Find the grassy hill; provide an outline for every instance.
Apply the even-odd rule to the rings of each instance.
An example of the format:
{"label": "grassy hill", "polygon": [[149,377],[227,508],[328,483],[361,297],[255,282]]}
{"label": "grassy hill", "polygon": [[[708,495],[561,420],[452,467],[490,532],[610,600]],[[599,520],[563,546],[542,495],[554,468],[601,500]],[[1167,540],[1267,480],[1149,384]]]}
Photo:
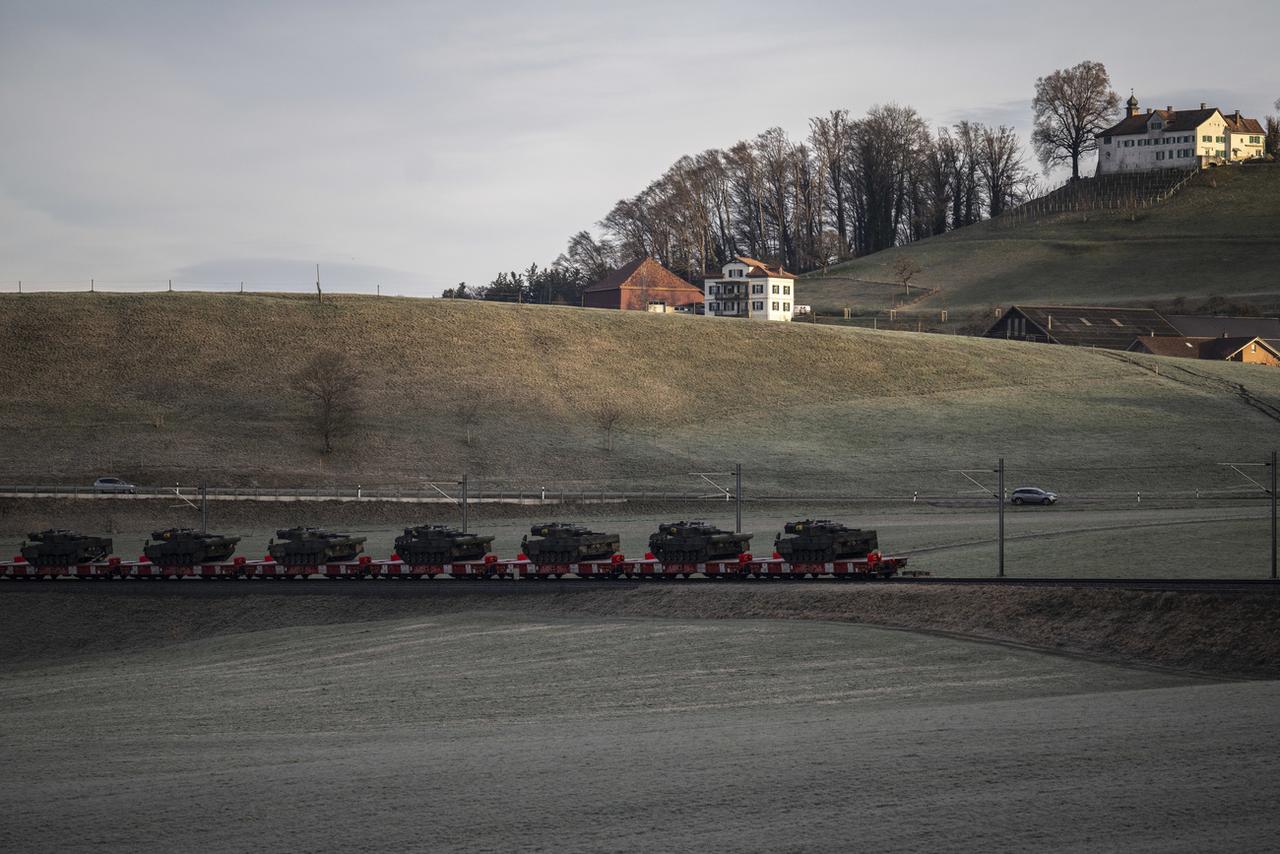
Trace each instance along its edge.
{"label": "grassy hill", "polygon": [[816,306],[820,312],[838,313],[847,306],[857,311],[885,308],[903,288],[869,283],[894,281],[893,266],[901,256],[910,256],[923,270],[912,283],[939,290],[914,306],[922,309],[983,310],[1018,302],[1110,305],[1186,298],[1192,305],[1214,295],[1273,308],[1280,300],[1280,168],[1280,164],[1212,170],[1200,176],[1166,202],[1134,213],[1055,214],[1033,222],[986,222],[934,238],[864,257],[801,280],[796,299]]}
{"label": "grassy hill", "polygon": [[[1242,382],[1257,401],[1280,402],[1280,371],[1250,366],[1154,359],[1131,364],[1113,354],[970,338],[551,307],[366,297],[331,297],[323,304],[297,297],[178,294],[0,295],[0,482],[82,482],[109,472],[150,484],[206,480],[215,485],[327,483],[407,484],[462,475],[536,487],[689,488],[691,471],[720,470],[742,460],[751,489],[896,495],[963,488],[949,469],[988,466],[1003,452],[1016,479],[1048,477],[1057,488],[1205,487],[1228,484],[1216,461],[1258,457],[1275,443],[1277,422],[1244,399],[1236,385]],[[360,431],[326,457],[302,416],[287,378],[315,349],[338,346],[362,366]],[[608,451],[594,414],[607,403],[620,409],[614,451]],[[476,398],[484,405],[469,446],[456,402]]]}

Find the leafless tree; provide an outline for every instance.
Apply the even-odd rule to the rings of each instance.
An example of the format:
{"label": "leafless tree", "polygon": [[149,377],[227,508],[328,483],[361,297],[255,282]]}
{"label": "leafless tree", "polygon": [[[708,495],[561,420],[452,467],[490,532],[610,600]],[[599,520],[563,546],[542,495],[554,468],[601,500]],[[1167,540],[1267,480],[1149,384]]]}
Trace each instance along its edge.
{"label": "leafless tree", "polygon": [[1032,144],[1046,172],[1054,166],[1070,163],[1073,180],[1079,178],[1079,162],[1082,155],[1096,150],[1098,133],[1110,126],[1119,106],[1119,97],[1110,87],[1109,75],[1102,62],[1084,61],[1074,67],[1057,71],[1036,81],[1033,101],[1034,123]]}
{"label": "leafless tree", "polygon": [[905,294],[909,297],[910,293],[910,283],[913,278],[921,272],[921,267],[910,257],[906,255],[901,255],[894,263],[893,268],[895,279],[899,284],[903,285]]}
{"label": "leafless tree", "polygon": [[613,434],[623,417],[622,410],[614,404],[604,404],[597,409],[594,414],[595,421],[600,430],[605,434],[606,444],[606,450],[611,453],[614,447]]}
{"label": "leafless tree", "polygon": [[1022,201],[1031,177],[1024,164],[1021,144],[1014,129],[1003,125],[996,128],[979,126],[977,156],[978,171],[982,177],[989,216],[995,218],[1007,208]]}
{"label": "leafless tree", "polygon": [[322,442],[322,452],[329,455],[334,449],[334,443],[350,434],[355,428],[359,413],[359,372],[346,353],[329,349],[318,352],[301,368],[290,377],[291,387],[302,399],[306,407],[308,422]]}
{"label": "leafless tree", "polygon": [[473,443],[475,429],[480,422],[483,415],[484,402],[477,394],[470,392],[464,392],[464,399],[454,407],[462,433],[464,446],[471,447]]}

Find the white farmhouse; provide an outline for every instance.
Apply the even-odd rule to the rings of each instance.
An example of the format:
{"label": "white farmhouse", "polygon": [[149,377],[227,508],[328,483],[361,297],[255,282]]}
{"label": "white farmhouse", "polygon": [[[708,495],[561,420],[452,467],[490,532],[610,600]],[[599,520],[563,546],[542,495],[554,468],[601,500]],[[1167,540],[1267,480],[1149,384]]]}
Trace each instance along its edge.
{"label": "white farmhouse", "polygon": [[1201,102],[1199,109],[1175,110],[1171,105],[1162,110],[1140,111],[1137,97],[1130,95],[1125,116],[1119,123],[1097,135],[1099,157],[1097,171],[1099,175],[1173,168],[1190,169],[1263,157],[1265,132],[1257,120],[1243,117],[1238,110],[1228,116]]}
{"label": "white farmhouse", "polygon": [[796,276],[786,271],[779,265],[770,265],[752,258],[740,256],[722,267],[722,277],[704,280],[704,297],[705,313],[709,315],[783,321],[789,321],[793,318],[794,286]]}

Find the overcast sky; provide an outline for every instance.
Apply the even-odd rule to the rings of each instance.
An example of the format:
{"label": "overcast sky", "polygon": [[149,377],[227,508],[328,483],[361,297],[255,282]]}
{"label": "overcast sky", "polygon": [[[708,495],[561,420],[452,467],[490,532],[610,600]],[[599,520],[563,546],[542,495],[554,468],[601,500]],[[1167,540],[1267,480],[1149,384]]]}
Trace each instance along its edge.
{"label": "overcast sky", "polygon": [[776,124],[801,138],[809,117],[841,106],[857,113],[889,100],[911,105],[937,125],[967,118],[1028,128],[1034,78],[1085,59],[1104,61],[1122,98],[1134,87],[1144,106],[1211,104],[1261,118],[1280,94],[1280,2],[1236,0],[1219,20],[1204,21],[1215,6],[1188,2],[837,2],[829,0],[643,3],[567,2],[350,3],[0,2],[0,111],[4,125],[0,173],[0,289],[18,282],[145,281],[306,283],[318,262],[328,284],[430,295],[458,282],[484,283],[498,272],[552,261],[574,231],[592,227],[620,197],[636,193],[680,155],[732,144]]}

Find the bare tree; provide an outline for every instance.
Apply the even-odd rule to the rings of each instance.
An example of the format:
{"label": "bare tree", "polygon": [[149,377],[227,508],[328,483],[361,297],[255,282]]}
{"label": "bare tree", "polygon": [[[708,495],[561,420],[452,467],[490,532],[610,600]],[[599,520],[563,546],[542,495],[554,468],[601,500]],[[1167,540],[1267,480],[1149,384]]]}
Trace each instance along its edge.
{"label": "bare tree", "polygon": [[[1280,115],[1267,117],[1266,122],[1265,151],[1273,157],[1280,158]],[[1280,114],[1280,97],[1274,102],[1274,107]]]}
{"label": "bare tree", "polygon": [[977,154],[978,171],[982,177],[989,215],[994,218],[998,216],[1009,207],[1023,200],[1031,177],[1024,164],[1021,144],[1014,129],[1003,125],[997,128],[979,127]]}
{"label": "bare tree", "polygon": [[474,395],[469,395],[461,403],[454,406],[454,410],[457,416],[462,433],[463,442],[465,446],[472,447],[475,429],[480,422],[483,412],[483,401]]}
{"label": "bare tree", "polygon": [[318,352],[301,368],[290,377],[291,387],[302,399],[307,409],[308,422],[322,442],[322,452],[329,455],[334,449],[334,443],[352,432],[356,424],[359,412],[358,395],[359,373],[346,353],[331,349]]}
{"label": "bare tree", "polygon": [[607,452],[612,452],[614,447],[613,438],[614,431],[622,419],[623,414],[620,408],[613,404],[604,404],[594,412],[594,418],[597,425],[605,435]]}
{"label": "bare tree", "polygon": [[910,293],[910,281],[921,272],[921,268],[910,256],[902,255],[894,263],[893,268],[895,280],[904,287],[905,294],[909,299]]}
{"label": "bare tree", "polygon": [[1069,69],[1059,70],[1037,80],[1032,105],[1035,118],[1032,136],[1032,144],[1046,172],[1054,166],[1070,163],[1073,181],[1079,178],[1079,162],[1082,155],[1096,150],[1098,133],[1110,126],[1119,106],[1119,97],[1110,87],[1110,79],[1104,65],[1098,62],[1085,61]]}

